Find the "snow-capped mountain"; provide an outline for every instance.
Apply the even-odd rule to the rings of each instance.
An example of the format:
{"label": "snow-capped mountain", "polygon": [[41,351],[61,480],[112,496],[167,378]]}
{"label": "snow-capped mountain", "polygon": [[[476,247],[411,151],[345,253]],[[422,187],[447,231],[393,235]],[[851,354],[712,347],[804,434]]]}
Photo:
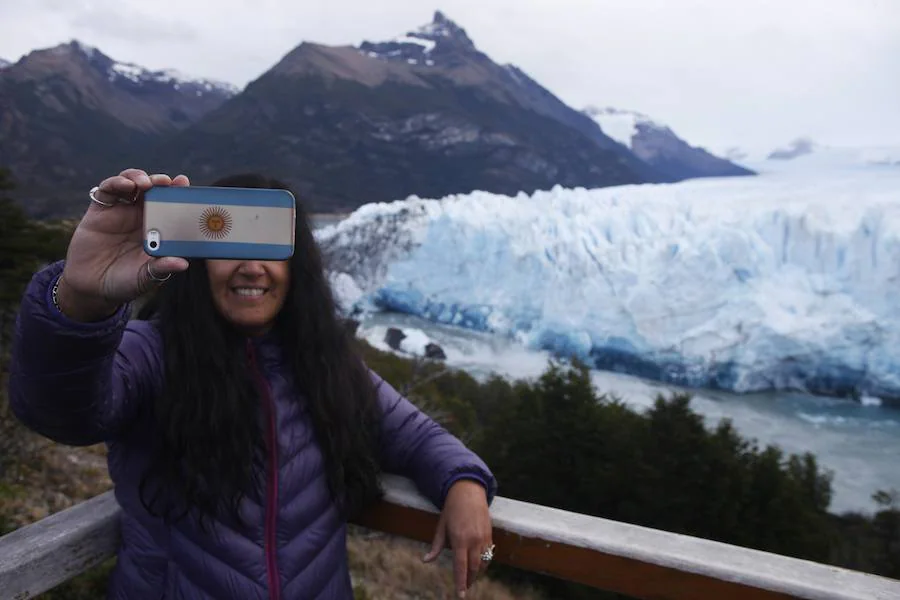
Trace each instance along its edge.
{"label": "snow-capped mountain", "polygon": [[12,63],[4,59],[0,58],[0,70],[2,70],[10,66]]}
{"label": "snow-capped mountain", "polygon": [[59,200],[75,203],[75,190],[88,188],[103,174],[123,168],[122,164],[138,164],[145,160],[143,153],[159,138],[182,130],[231,98],[237,92],[233,86],[203,79],[194,79],[170,70],[151,70],[113,59],[96,49],[75,40],[52,48],[33,51],[0,72],[0,104],[3,108],[3,117],[0,121],[0,154],[29,198],[28,209],[36,216],[66,213],[49,206]]}
{"label": "snow-capped mountain", "polygon": [[594,366],[680,384],[745,392],[793,388],[825,394],[870,396],[900,404],[900,312],[894,293],[900,268],[900,170],[870,168],[864,175],[843,173],[787,181],[777,177],[733,178],[648,186],[626,186],[589,190],[556,190],[512,197],[476,193],[431,200],[416,199],[362,207],[342,223],[317,233],[331,270],[351,276],[363,295],[358,306],[417,315],[434,321],[511,336],[531,347],[582,358]]}
{"label": "snow-capped mountain", "polygon": [[211,94],[221,97],[229,97],[239,92],[239,88],[229,83],[215,80],[191,77],[173,69],[151,70],[132,63],[117,61],[111,58],[96,48],[75,40],[50,49],[50,53],[63,56],[70,55],[74,52],[79,53],[89,60],[94,67],[103,73],[110,82],[131,87],[169,88],[197,96]]}
{"label": "snow-capped mountain", "polygon": [[707,177],[752,175],[753,172],[726,159],[714,155],[702,148],[692,146],[676,135],[671,128],[639,112],[608,107],[600,108],[591,106],[584,109],[584,113],[594,119],[606,134],[628,148],[644,161],[676,180],[698,177]]}

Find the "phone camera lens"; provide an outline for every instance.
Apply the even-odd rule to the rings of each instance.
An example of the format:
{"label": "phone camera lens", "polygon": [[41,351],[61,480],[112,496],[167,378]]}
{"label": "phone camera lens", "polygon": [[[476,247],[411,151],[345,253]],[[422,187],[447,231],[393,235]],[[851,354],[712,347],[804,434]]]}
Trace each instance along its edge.
{"label": "phone camera lens", "polygon": [[150,248],[154,250],[158,248],[159,245],[157,241],[151,241],[149,244]]}

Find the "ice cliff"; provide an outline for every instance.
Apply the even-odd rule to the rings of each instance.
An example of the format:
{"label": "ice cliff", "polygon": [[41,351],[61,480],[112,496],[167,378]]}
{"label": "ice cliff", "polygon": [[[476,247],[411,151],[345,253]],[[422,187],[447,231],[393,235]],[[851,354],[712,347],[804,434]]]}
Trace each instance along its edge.
{"label": "ice cliff", "polygon": [[900,278],[900,169],[886,169],[821,176],[702,180],[674,184],[549,191],[511,197],[476,192],[437,200],[413,198],[398,202],[364,206],[340,224],[317,233],[329,266],[360,309],[400,311],[440,322],[511,336],[530,346],[580,358],[594,366],[679,384],[744,392],[777,389],[797,389],[826,394],[876,396],[891,401],[900,398],[900,303],[896,300]]}

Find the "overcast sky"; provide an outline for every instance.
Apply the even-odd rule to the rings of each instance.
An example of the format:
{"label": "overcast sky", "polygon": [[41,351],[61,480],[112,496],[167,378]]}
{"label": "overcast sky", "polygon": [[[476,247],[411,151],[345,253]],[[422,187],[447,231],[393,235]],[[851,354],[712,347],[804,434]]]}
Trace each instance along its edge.
{"label": "overcast sky", "polygon": [[900,145],[900,0],[441,0],[439,5],[421,0],[153,0],[0,0],[0,57],[14,61],[32,49],[51,46],[74,38],[96,47],[116,59],[154,68],[174,67],[188,74],[222,79],[241,86],[257,77],[303,40],[337,45],[387,39],[430,21],[437,8],[466,29],[478,48],[500,63],[514,63],[575,108],[590,104],[639,110],[667,124],[688,141],[718,151],[733,145],[764,151],[804,134],[829,145]]}

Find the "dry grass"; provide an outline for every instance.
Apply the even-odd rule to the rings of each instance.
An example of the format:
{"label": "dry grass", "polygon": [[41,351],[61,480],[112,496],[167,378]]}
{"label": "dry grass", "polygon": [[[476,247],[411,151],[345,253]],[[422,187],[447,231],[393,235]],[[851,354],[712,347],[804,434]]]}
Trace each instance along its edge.
{"label": "dry grass", "polygon": [[[429,550],[427,545],[364,530],[354,527],[348,539],[348,546],[351,570],[357,590],[357,597],[367,600],[438,600],[456,598],[452,569],[452,559],[448,550],[436,563],[425,564],[420,558]],[[531,590],[512,590],[508,586],[491,580],[489,574],[482,577],[467,593],[466,600],[540,600],[542,596]]]}
{"label": "dry grass", "polygon": [[12,466],[6,477],[5,487],[7,492],[0,502],[0,513],[9,525],[18,527],[34,522],[108,490],[112,485],[108,475],[104,446],[82,448],[62,446],[35,435],[26,433],[31,439],[28,444],[29,458]]}

